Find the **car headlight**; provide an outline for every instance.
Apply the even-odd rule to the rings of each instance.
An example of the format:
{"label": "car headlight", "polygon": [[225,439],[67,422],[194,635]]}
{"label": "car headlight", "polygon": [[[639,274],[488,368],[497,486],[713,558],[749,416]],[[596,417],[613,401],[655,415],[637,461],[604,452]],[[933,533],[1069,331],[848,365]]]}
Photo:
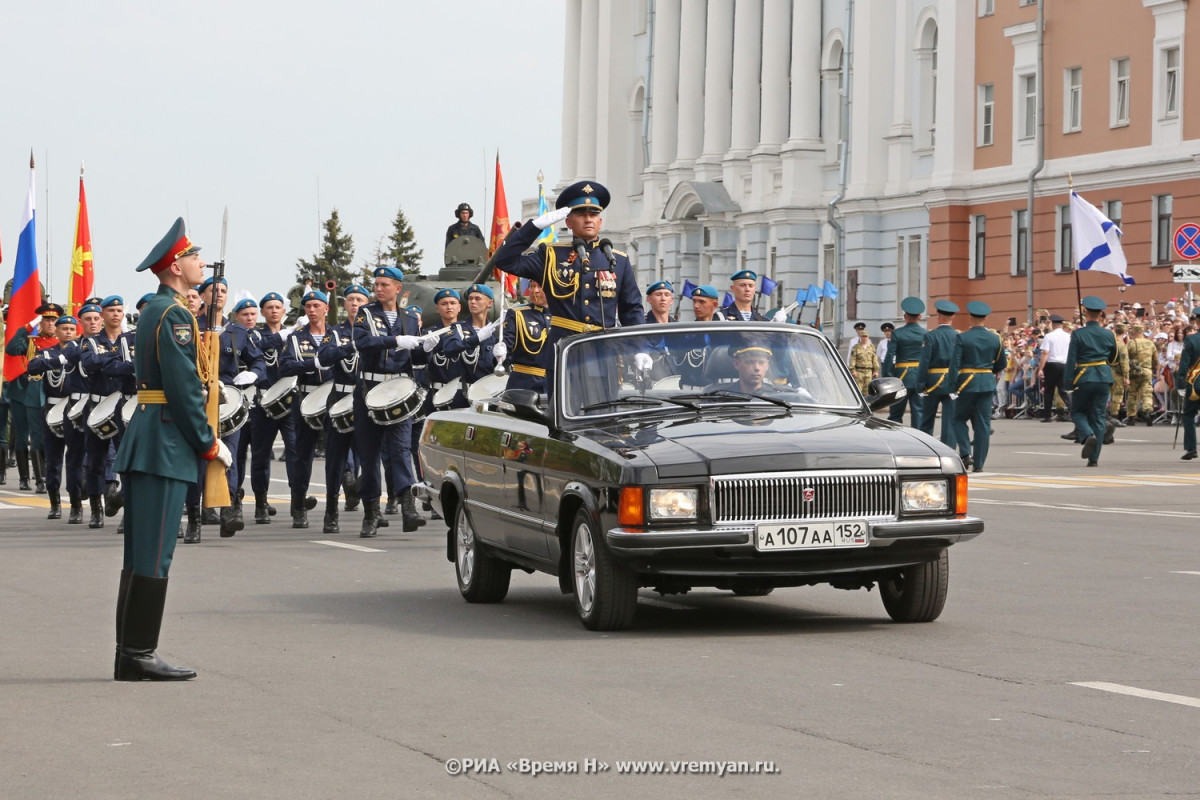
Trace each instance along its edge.
{"label": "car headlight", "polygon": [[906,512],[928,512],[948,510],[948,482],[945,478],[934,480],[917,480],[903,482],[901,486],[901,498],[902,510]]}
{"label": "car headlight", "polygon": [[678,521],[695,519],[697,515],[698,499],[698,488],[671,488],[669,489],[651,489],[648,506],[650,521]]}

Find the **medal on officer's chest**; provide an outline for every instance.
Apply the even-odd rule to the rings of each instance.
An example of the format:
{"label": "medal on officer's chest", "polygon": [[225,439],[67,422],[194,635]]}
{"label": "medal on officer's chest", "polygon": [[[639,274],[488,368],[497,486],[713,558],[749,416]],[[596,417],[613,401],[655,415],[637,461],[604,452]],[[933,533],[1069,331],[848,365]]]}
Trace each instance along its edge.
{"label": "medal on officer's chest", "polygon": [[616,295],[616,277],[614,272],[601,270],[596,273],[597,287],[602,298],[614,298]]}

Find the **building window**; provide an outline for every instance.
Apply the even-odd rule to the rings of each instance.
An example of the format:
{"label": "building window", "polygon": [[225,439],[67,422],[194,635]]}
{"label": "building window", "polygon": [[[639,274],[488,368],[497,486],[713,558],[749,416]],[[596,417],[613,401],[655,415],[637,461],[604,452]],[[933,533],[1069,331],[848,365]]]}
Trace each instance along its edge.
{"label": "building window", "polygon": [[1012,250],[1013,262],[1011,266],[1011,274],[1015,276],[1025,276],[1027,271],[1029,238],[1027,209],[1020,209],[1013,212],[1013,246]]}
{"label": "building window", "polygon": [[827,162],[835,163],[840,159],[839,144],[842,138],[842,113],[845,102],[843,91],[844,76],[842,71],[844,51],[840,41],[834,41],[830,47],[822,72],[823,98],[821,120],[821,135],[825,143]]}
{"label": "building window", "polygon": [[1105,201],[1105,214],[1108,218],[1120,230],[1122,225],[1123,205],[1121,200]]}
{"label": "building window", "polygon": [[977,125],[978,133],[978,139],[977,146],[989,146],[993,144],[994,136],[994,88],[992,84],[986,84],[978,87],[978,102],[979,116]]}
{"label": "building window", "polygon": [[974,279],[984,277],[986,264],[986,215],[973,215],[971,219],[971,230],[972,248],[969,269],[969,278]]}
{"label": "building window", "polygon": [[1019,6],[1023,6],[1036,5],[1037,0],[1020,0]]}
{"label": "building window", "polygon": [[859,273],[857,269],[846,270],[846,318],[850,321],[859,317],[858,303]]}
{"label": "building window", "polygon": [[1080,132],[1082,125],[1082,68],[1075,67],[1064,70],[1064,106],[1063,133]]}
{"label": "building window", "polygon": [[1163,117],[1168,118],[1176,118],[1179,114],[1180,80],[1181,76],[1180,67],[1180,50],[1177,46],[1164,50],[1164,74]]}
{"label": "building window", "polygon": [[994,15],[995,10],[995,4],[994,0],[979,0],[979,5],[978,16],[981,17]]}
{"label": "building window", "polygon": [[1170,266],[1172,253],[1173,199],[1172,195],[1159,195],[1152,198],[1153,226],[1153,256],[1152,263],[1156,266]]}
{"label": "building window", "polygon": [[1036,136],[1037,114],[1037,86],[1036,75],[1020,75],[1019,82],[1020,92],[1019,119],[1018,124],[1019,138],[1023,140],[1032,139]]}
{"label": "building window", "polygon": [[1111,66],[1112,84],[1110,98],[1110,127],[1128,125],[1130,121],[1129,109],[1130,105],[1129,91],[1130,87],[1130,61],[1128,57],[1111,60]]}
{"label": "building window", "polygon": [[1057,242],[1058,257],[1057,262],[1057,273],[1071,273],[1074,269],[1072,242],[1072,222],[1070,205],[1059,205],[1057,209],[1057,225],[1058,229]]}

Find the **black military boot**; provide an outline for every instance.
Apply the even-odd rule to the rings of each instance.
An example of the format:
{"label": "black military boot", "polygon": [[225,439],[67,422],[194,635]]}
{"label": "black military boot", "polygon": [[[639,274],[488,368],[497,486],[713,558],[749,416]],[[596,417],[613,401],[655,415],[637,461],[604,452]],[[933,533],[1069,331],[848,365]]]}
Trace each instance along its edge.
{"label": "black military boot", "polygon": [[125,600],[120,642],[115,671],[115,679],[122,681],[157,680],[187,680],[197,676],[194,670],[173,666],[163,661],[156,653],[165,601],[168,579],[147,577],[133,574],[130,578]]}
{"label": "black military boot", "polygon": [[290,511],[292,519],[292,529],[307,529],[309,525],[307,517],[307,510],[304,496],[293,495],[290,507]]}
{"label": "black military boot", "polygon": [[49,491],[50,508],[47,519],[61,519],[61,500],[59,490],[55,489]]}
{"label": "black military boot", "polygon": [[1115,423],[1111,420],[1107,421],[1103,438],[1103,444],[1108,445],[1113,444],[1115,439],[1114,435],[1115,431]]}
{"label": "black military boot", "polygon": [[235,506],[229,506],[221,509],[219,517],[220,521],[220,526],[219,535],[223,538],[228,538],[233,536],[243,528],[243,523],[238,517]]}
{"label": "black military boot", "polygon": [[8,449],[6,445],[0,446],[0,485],[6,485],[7,481],[8,457]]}
{"label": "black military boot", "polygon": [[118,482],[111,481],[106,484],[104,499],[105,515],[110,517],[115,515],[119,512],[123,505],[123,493],[122,488]]}
{"label": "black military boot", "polygon": [[328,494],[326,502],[326,509],[323,521],[323,533],[340,533],[338,506],[338,494]]}
{"label": "black military boot", "polygon": [[395,496],[390,492],[389,492],[384,513],[386,515],[396,515],[400,514],[400,506]]}
{"label": "black military boot", "polygon": [[35,492],[41,494],[47,493],[45,478],[45,456],[43,451],[34,449],[36,450],[31,451],[31,455],[35,485]]}
{"label": "black military boot", "polygon": [[16,464],[19,476],[19,490],[27,491],[32,490],[29,481],[29,473],[28,450],[21,448],[16,451]]}
{"label": "black military boot", "polygon": [[405,532],[411,532],[426,524],[425,519],[420,516],[416,511],[414,499],[410,492],[406,491],[402,493],[400,504],[401,504],[403,525],[401,529]]}
{"label": "black military boot", "polygon": [[242,499],[243,495],[240,489],[232,505],[233,519],[238,525],[237,530],[242,530],[244,527],[244,523],[242,503]]}
{"label": "black military boot", "polygon": [[303,496],[303,506],[305,510],[312,510],[316,507],[317,503],[317,498],[311,495]]}
{"label": "black military boot", "polygon": [[354,477],[353,473],[347,470],[343,473],[342,480],[343,487],[345,494],[345,510],[352,511],[356,509],[361,501],[358,493],[359,485],[358,479]]}
{"label": "black military boot", "polygon": [[379,505],[379,500],[377,498],[373,500],[363,500],[362,502],[364,509],[364,517],[360,534],[360,538],[374,538],[377,534],[380,522]]}
{"label": "black military boot", "polygon": [[255,493],[255,513],[254,518],[255,524],[270,524],[270,516],[268,509],[267,497],[266,493]]}
{"label": "black military boot", "polygon": [[69,511],[68,524],[82,524],[82,507],[81,496],[76,489],[75,493],[69,491],[69,496],[70,506]]}
{"label": "black military boot", "polygon": [[87,526],[91,529],[99,529],[104,527],[104,519],[102,502],[102,498],[98,495],[88,497],[91,517]]}
{"label": "black military boot", "polygon": [[126,568],[121,570],[115,618],[116,642],[116,649],[114,663],[114,680],[118,679],[120,658],[120,651],[123,639],[124,617],[124,612],[128,591],[129,584],[133,574],[131,569]]}
{"label": "black military boot", "polygon": [[220,524],[220,520],[217,509],[212,507],[204,507],[201,512],[200,520],[202,525],[215,525]]}
{"label": "black military boot", "polygon": [[199,543],[201,540],[201,535],[200,508],[196,506],[187,506],[187,523],[184,538],[184,543]]}

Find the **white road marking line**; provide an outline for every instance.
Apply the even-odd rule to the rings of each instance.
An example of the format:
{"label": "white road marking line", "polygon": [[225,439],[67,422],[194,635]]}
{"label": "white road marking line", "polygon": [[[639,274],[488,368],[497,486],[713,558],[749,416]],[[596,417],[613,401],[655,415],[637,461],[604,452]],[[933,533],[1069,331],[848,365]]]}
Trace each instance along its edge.
{"label": "white road marking line", "polygon": [[312,540],[311,543],[347,549],[360,552],[366,552],[373,553],[386,552],[385,550],[367,547],[353,544],[327,540]]}
{"label": "white road marking line", "polygon": [[7,503],[0,502],[0,509],[27,509],[31,507],[17,504],[16,505]]}
{"label": "white road marking line", "polygon": [[1083,505],[1069,504],[1051,504],[1021,501],[1012,501],[995,499],[975,498],[970,501],[983,504],[1014,506],[1022,506],[1035,508],[1093,512],[1098,513],[1121,514],[1137,515],[1147,517],[1157,517],[1195,519],[1200,519],[1200,514],[1185,512],[1153,511],[1139,509],[1119,508],[1101,508]]}
{"label": "white road marking line", "polygon": [[1069,682],[1073,685],[1114,693],[1173,703],[1196,708],[1200,708],[1200,698],[1196,698],[1187,696],[1165,693],[1112,683],[1102,682]]}
{"label": "white road marking line", "polygon": [[1043,456],[1061,456],[1076,455],[1073,451],[1069,452],[1057,451],[1053,452],[1031,451],[1014,451],[1018,454],[1023,454]]}
{"label": "white road marking line", "polygon": [[1171,571],[1171,574],[1178,574],[1189,575],[1200,576],[1200,571]]}

